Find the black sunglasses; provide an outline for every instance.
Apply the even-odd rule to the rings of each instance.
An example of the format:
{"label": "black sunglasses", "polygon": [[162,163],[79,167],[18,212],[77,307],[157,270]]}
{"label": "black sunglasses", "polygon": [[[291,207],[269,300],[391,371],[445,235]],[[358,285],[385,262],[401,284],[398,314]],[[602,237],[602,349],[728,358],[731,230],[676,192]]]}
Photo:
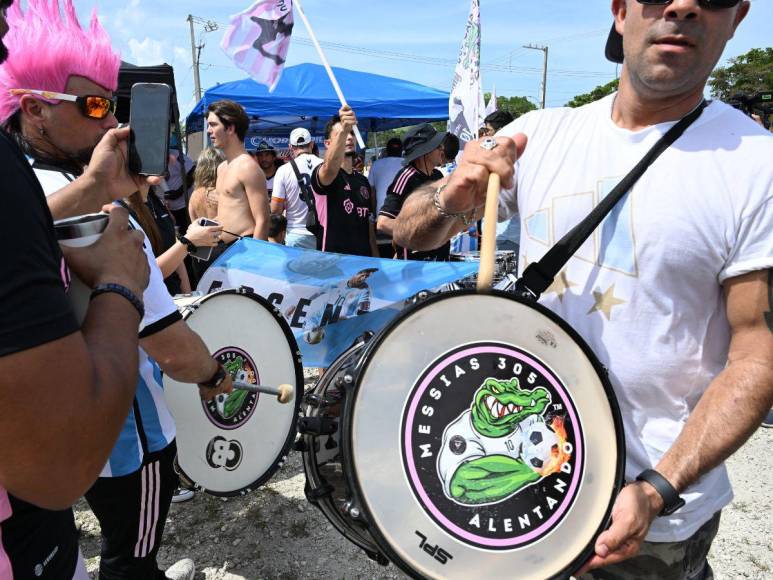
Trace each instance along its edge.
{"label": "black sunglasses", "polygon": [[[699,0],[699,4],[702,8],[711,9],[721,9],[732,8],[739,4],[741,0]],[[638,3],[645,5],[657,5],[662,6],[671,4],[673,0],[637,0]]]}

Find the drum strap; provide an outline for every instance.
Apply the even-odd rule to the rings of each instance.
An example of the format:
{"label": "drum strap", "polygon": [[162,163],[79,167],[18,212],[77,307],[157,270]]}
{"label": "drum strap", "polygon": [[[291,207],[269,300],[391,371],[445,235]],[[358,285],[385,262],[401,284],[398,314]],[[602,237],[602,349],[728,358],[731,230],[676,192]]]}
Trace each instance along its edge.
{"label": "drum strap", "polygon": [[515,293],[526,299],[535,300],[552,284],[555,277],[615,206],[628,192],[653,162],[684,133],[689,126],[699,117],[708,104],[704,99],[696,108],[669,129],[636,165],[602,201],[591,211],[589,215],[565,235],[537,262],[531,264],[525,269],[521,278],[516,282]]}

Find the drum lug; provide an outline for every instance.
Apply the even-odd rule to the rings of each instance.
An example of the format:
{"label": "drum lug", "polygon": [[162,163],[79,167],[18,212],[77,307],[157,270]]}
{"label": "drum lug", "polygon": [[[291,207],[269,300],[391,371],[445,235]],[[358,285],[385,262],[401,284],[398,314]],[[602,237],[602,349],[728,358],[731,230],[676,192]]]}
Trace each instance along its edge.
{"label": "drum lug", "polygon": [[307,435],[319,436],[320,435],[331,435],[337,432],[338,428],[338,425],[335,419],[326,417],[303,417],[298,420],[298,432]]}
{"label": "drum lug", "polygon": [[309,393],[304,396],[304,401],[308,406],[316,408],[324,407],[328,407],[330,405],[330,401],[320,395],[313,393]]}
{"label": "drum lug", "polygon": [[353,501],[350,501],[343,505],[344,512],[352,519],[355,520],[362,520],[362,512],[359,506]]}
{"label": "drum lug", "polygon": [[355,380],[353,374],[347,373],[344,375],[336,378],[336,386],[341,387],[350,387],[354,384]]}
{"label": "drum lug", "polygon": [[294,443],[293,448],[295,451],[302,452],[307,452],[309,449],[308,443],[302,438],[298,438]]}

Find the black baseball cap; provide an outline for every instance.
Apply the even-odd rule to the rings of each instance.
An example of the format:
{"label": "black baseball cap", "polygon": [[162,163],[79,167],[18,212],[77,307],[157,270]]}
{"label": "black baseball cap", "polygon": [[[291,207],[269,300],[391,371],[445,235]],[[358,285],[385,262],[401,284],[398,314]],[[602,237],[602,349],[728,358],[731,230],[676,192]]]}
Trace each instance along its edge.
{"label": "black baseball cap", "polygon": [[440,133],[429,123],[425,123],[412,128],[405,136],[403,142],[404,155],[403,164],[406,165],[416,159],[431,152],[440,146],[445,138],[446,132]]}
{"label": "black baseball cap", "polygon": [[256,149],[257,152],[270,152],[276,155],[276,150],[272,145],[265,141],[261,141],[258,145]]}
{"label": "black baseball cap", "polygon": [[617,63],[623,63],[624,57],[622,36],[616,30],[614,22],[613,24],[606,44],[605,53],[606,58],[611,61]]}

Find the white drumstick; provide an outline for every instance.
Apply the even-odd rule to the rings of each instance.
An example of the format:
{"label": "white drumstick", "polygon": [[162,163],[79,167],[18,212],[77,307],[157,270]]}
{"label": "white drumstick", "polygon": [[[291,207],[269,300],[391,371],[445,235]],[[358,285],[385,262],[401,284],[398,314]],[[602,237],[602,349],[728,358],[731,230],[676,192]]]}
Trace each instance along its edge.
{"label": "white drumstick", "polygon": [[284,404],[293,400],[295,388],[289,384],[282,384],[277,387],[275,386],[249,384],[241,381],[233,381],[233,389],[245,390],[251,392],[252,392],[276,395],[279,402]]}

